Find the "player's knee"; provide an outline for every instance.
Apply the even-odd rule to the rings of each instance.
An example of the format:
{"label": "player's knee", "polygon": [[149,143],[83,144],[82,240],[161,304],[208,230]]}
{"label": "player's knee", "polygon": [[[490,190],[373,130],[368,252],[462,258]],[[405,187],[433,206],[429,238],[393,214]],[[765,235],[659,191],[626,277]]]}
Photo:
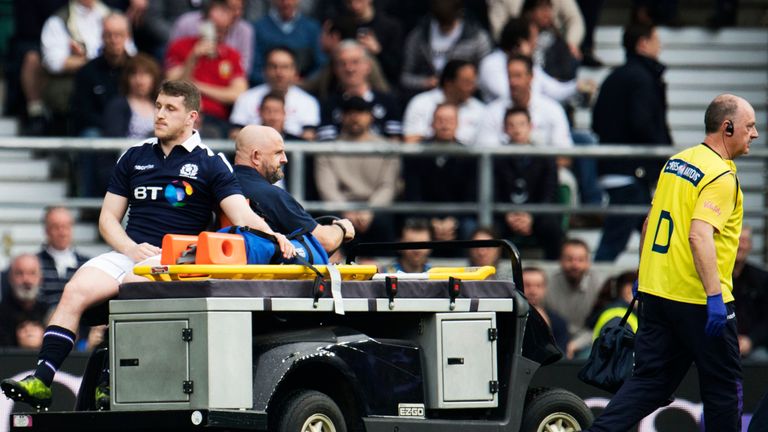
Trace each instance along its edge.
{"label": "player's knee", "polygon": [[74,278],[68,282],[65,286],[60,302],[66,305],[80,305],[87,304],[90,290],[88,286],[80,280]]}

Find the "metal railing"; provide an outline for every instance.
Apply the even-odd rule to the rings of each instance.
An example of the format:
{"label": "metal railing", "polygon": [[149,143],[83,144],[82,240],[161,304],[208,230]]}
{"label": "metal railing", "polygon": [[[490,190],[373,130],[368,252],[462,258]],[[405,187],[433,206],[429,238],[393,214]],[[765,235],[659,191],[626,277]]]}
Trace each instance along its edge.
{"label": "metal railing", "polygon": [[[440,213],[475,214],[480,224],[490,224],[494,214],[512,211],[525,211],[533,213],[627,215],[645,214],[649,206],[625,205],[618,206],[554,204],[530,204],[520,205],[493,201],[493,158],[499,156],[538,156],[584,158],[667,158],[685,147],[652,146],[600,145],[575,146],[567,149],[530,146],[471,147],[458,145],[434,145],[387,143],[326,142],[305,142],[291,141],[286,143],[286,149],[289,154],[290,175],[288,189],[296,199],[300,201],[308,211],[316,213],[328,213],[371,208],[365,203],[332,203],[320,201],[307,201],[304,187],[307,157],[321,154],[346,155],[399,155],[403,157],[427,155],[444,155],[472,157],[478,160],[478,178],[477,201],[470,203],[440,203],[396,202],[391,205],[371,209],[382,212],[424,214]],[[86,151],[121,152],[137,142],[132,140],[96,138],[40,138],[0,137],[0,149],[19,149],[60,153],[82,152]],[[99,208],[102,199],[69,198],[62,204],[74,208]],[[232,154],[234,150],[234,143],[227,140],[206,140],[205,144],[214,150]],[[768,148],[752,148],[747,159],[768,159]],[[745,216],[766,218],[768,212],[765,208],[755,209],[745,209]],[[30,202],[0,202],[0,207],[40,205]],[[764,183],[759,189],[763,193],[766,189]],[[758,190],[744,188],[745,192]]]}

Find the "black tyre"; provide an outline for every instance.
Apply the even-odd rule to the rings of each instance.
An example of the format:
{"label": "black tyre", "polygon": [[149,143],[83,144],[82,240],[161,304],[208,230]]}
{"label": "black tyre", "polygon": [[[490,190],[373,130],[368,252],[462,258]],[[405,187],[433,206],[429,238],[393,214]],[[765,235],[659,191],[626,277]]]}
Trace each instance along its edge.
{"label": "black tyre", "polygon": [[289,395],[281,405],[281,411],[278,415],[277,432],[346,432],[347,430],[343,415],[335,402],[325,394],[314,390],[300,390]]}
{"label": "black tyre", "polygon": [[552,389],[542,388],[529,390],[526,401],[520,432],[569,432],[580,431],[590,426],[593,421],[593,416],[591,411],[579,397],[568,391],[561,389]]}

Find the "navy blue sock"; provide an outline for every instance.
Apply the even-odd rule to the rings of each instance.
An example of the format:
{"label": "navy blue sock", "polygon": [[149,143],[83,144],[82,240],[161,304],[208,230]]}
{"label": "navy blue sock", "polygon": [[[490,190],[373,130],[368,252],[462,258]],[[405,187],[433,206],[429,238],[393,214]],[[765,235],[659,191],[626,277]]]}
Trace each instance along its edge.
{"label": "navy blue sock", "polygon": [[38,357],[38,363],[34,376],[42,380],[46,385],[50,387],[53,381],[55,374],[74,346],[75,334],[66,328],[51,325],[47,327],[44,334],[42,347]]}

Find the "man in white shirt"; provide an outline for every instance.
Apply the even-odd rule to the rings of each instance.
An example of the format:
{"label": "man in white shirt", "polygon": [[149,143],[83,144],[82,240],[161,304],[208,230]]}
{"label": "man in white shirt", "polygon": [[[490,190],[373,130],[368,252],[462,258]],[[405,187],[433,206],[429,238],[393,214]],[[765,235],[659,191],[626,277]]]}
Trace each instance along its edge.
{"label": "man in white shirt", "polygon": [[[45,21],[41,33],[42,69],[49,75],[43,91],[43,103],[53,117],[48,132],[54,134],[68,134],[68,121],[74,74],[88,62],[100,54],[103,44],[102,33],[104,19],[113,12],[98,0],[70,0],[67,4],[58,10]],[[135,44],[129,39],[125,42],[127,54],[132,55],[136,53]],[[44,112],[41,104],[35,111],[41,111],[30,115],[38,115]]]}
{"label": "man in white shirt", "polygon": [[444,103],[458,106],[458,128],[456,132],[456,138],[460,143],[470,145],[475,141],[485,108],[484,104],[472,96],[476,89],[476,68],[471,62],[463,60],[451,60],[445,66],[440,77],[439,87],[416,95],[409,103],[405,112],[403,123],[404,141],[409,142],[418,142],[434,135],[431,125],[433,114],[437,106]]}
{"label": "man in white shirt", "polygon": [[[478,67],[478,87],[485,102],[489,103],[498,98],[509,98],[509,91],[507,71],[508,55],[520,54],[531,56],[535,47],[539,29],[525,18],[511,18],[504,27],[499,43],[499,47],[482,59]],[[578,89],[578,84],[576,79],[568,81],[560,81],[547,74],[539,64],[533,64],[532,92],[545,95],[561,103],[576,94]]]}
{"label": "man in white shirt", "polygon": [[566,115],[562,107],[554,100],[546,96],[533,92],[531,84],[533,80],[533,66],[530,58],[522,55],[514,55],[509,57],[507,65],[510,98],[500,98],[488,105],[483,116],[483,121],[478,131],[476,143],[481,146],[498,146],[502,144],[504,114],[509,107],[520,107],[528,109],[530,115],[533,128],[531,139],[533,145],[563,148],[571,148],[573,144]]}
{"label": "man in white shirt", "polygon": [[109,8],[97,0],[71,0],[68,4],[46,20],[41,33],[41,48],[43,65],[47,71],[54,74],[69,73],[75,72],[89,60],[95,58],[99,53],[102,46],[102,21],[110,12]]}
{"label": "man in white shirt", "polygon": [[237,127],[229,135],[236,135],[242,127],[251,124],[262,124],[259,108],[262,99],[267,93],[276,92],[284,95],[286,116],[284,130],[288,134],[301,137],[308,140],[314,139],[316,129],[320,123],[320,108],[316,99],[296,86],[298,75],[294,53],[283,47],[278,47],[270,50],[267,54],[263,73],[267,83],[252,88],[240,95],[235,102],[230,118],[230,122]]}

